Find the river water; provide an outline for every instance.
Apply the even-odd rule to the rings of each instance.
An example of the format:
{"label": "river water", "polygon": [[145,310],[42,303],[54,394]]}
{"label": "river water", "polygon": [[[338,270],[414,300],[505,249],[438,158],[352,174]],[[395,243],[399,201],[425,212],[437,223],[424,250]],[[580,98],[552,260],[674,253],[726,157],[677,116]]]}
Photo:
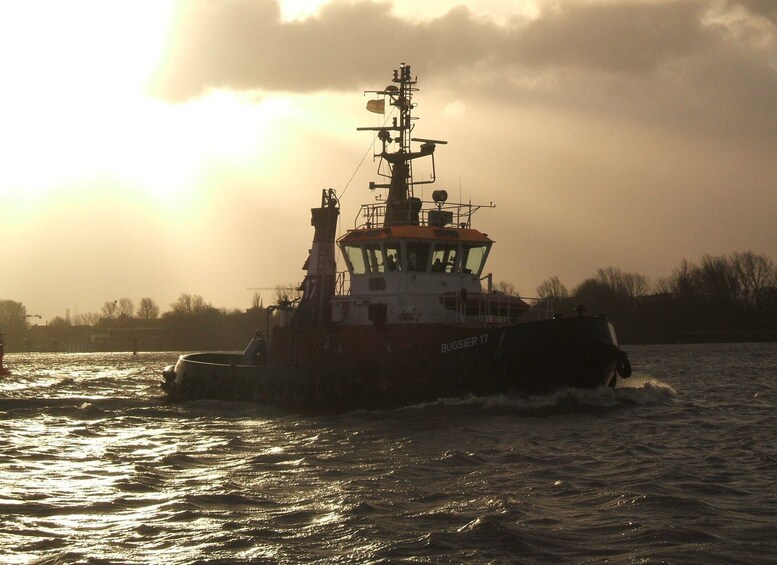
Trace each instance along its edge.
{"label": "river water", "polygon": [[0,561],[11,563],[354,563],[777,563],[777,344],[628,346],[635,375],[614,390],[564,391],[545,397],[495,397],[449,400],[385,412],[359,412],[333,417],[302,417],[248,404],[204,401],[166,405],[158,387],[162,367],[175,361],[177,354],[8,354],[5,361],[15,374],[0,381]]}

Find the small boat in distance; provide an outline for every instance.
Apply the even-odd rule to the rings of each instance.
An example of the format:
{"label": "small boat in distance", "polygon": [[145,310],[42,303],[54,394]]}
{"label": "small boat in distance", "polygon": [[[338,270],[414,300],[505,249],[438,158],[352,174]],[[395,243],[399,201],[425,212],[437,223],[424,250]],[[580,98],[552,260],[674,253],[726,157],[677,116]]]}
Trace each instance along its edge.
{"label": "small boat in distance", "polygon": [[[494,241],[471,224],[474,213],[484,206],[449,202],[446,190],[434,190],[430,202],[418,197],[416,188],[435,181],[434,154],[443,141],[411,136],[415,126],[413,95],[418,82],[404,63],[393,74],[393,84],[373,93],[379,97],[367,104],[373,112],[392,108],[396,115],[381,126],[358,129],[374,132],[380,144],[378,173],[384,180],[370,183],[370,190],[386,190],[385,198],[362,206],[354,227],[336,241],[339,201],[333,189],[323,190],[320,207],[312,209],[313,242],[305,263],[300,300],[272,306],[280,323],[265,338],[258,332],[243,353],[202,352],[183,355],[163,372],[162,387],[172,401],[210,399],[253,401],[309,414],[398,407],[442,398],[507,393],[545,393],[564,387],[614,386],[618,376],[629,377],[631,371],[627,356],[618,345],[613,324],[602,316],[554,316],[545,302],[506,295],[494,290],[485,266]],[[420,181],[413,177],[413,162],[428,158],[432,177]],[[341,251],[347,270],[337,273],[335,250]]]}
{"label": "small boat in distance", "polygon": [[10,374],[10,370],[4,366],[3,362],[5,353],[4,348],[4,334],[0,331],[0,376],[5,376]]}

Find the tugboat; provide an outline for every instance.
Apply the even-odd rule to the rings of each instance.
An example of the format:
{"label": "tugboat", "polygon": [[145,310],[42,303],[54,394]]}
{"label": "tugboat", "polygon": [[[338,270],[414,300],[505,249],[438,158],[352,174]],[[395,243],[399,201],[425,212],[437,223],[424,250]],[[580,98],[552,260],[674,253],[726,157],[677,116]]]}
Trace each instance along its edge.
{"label": "tugboat", "polygon": [[[384,182],[370,182],[370,190],[387,190],[385,197],[362,206],[353,228],[336,240],[340,204],[333,189],[323,190],[320,206],[311,210],[314,235],[298,300],[272,306],[280,323],[267,333],[269,344],[259,331],[243,353],[202,352],[183,355],[163,372],[162,387],[172,401],[207,399],[253,401],[301,413],[331,413],[362,409],[386,409],[449,397],[512,393],[542,394],[564,387],[614,387],[618,377],[630,377],[631,369],[626,355],[618,345],[613,324],[604,317],[554,315],[543,308],[544,303],[496,292],[484,268],[494,241],[472,226],[472,215],[484,205],[449,202],[446,190],[433,190],[430,202],[418,197],[418,186],[435,182],[434,151],[446,141],[414,137],[413,99],[417,81],[404,63],[393,74],[393,83],[381,91],[368,91],[379,98],[368,102],[368,109],[382,114],[389,107],[397,114],[382,126],[357,129],[373,132],[380,144],[378,172]],[[423,181],[413,178],[413,163],[426,158],[433,174]],[[347,271],[337,272],[335,250],[340,249]]]}

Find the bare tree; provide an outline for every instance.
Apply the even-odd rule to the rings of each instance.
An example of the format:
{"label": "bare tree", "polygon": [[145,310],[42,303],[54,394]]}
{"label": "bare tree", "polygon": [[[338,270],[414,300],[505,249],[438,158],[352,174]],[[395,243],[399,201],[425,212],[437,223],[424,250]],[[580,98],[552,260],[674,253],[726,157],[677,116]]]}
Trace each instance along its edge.
{"label": "bare tree", "polygon": [[643,275],[636,273],[629,273],[615,267],[599,268],[597,274],[597,278],[600,283],[616,296],[632,299],[635,299],[645,295],[649,289],[649,283],[647,278]]}
{"label": "bare tree", "polygon": [[664,290],[672,293],[679,298],[709,300],[718,302],[733,303],[739,302],[755,306],[760,305],[773,291],[777,285],[777,268],[770,258],[749,251],[732,253],[729,257],[704,255],[699,266],[684,260],[661,285]]}
{"label": "bare tree", "polygon": [[57,316],[48,322],[49,335],[55,340],[59,342],[62,341],[66,341],[71,331],[72,325],[70,321],[64,318]]}
{"label": "bare tree", "polygon": [[173,313],[180,314],[184,314],[188,315],[192,313],[192,296],[187,293],[182,293],[175,302],[171,304],[171,309]]}
{"label": "bare tree", "polygon": [[11,325],[26,325],[26,309],[23,304],[12,300],[0,300],[0,326],[7,327]]}
{"label": "bare tree", "polygon": [[696,295],[700,290],[699,268],[695,265],[684,258],[678,267],[675,268],[670,276],[660,281],[659,289],[667,293],[671,293],[678,297],[686,297]]}
{"label": "bare tree", "polygon": [[730,261],[724,256],[719,256],[703,255],[699,272],[699,276],[701,284],[701,289],[705,296],[720,303],[735,303],[741,292],[741,285],[734,267]]}
{"label": "bare tree", "polygon": [[658,294],[672,294],[672,286],[673,282],[671,277],[660,277],[654,284],[655,292]]}
{"label": "bare tree", "polygon": [[299,297],[300,291],[298,285],[290,283],[284,285],[277,285],[275,288],[275,300],[277,304],[287,301],[292,301]]}
{"label": "bare tree", "polygon": [[650,291],[650,283],[647,277],[638,273],[624,273],[624,284],[628,298],[636,299],[644,296]]}
{"label": "bare tree", "polygon": [[139,319],[144,320],[152,320],[158,318],[160,310],[159,307],[154,300],[148,297],[143,297],[140,301],[137,314]]}
{"label": "bare tree", "polygon": [[192,296],[192,309],[195,314],[201,313],[214,307],[210,303],[206,302],[202,296],[196,294]]}
{"label": "bare tree", "polygon": [[517,295],[516,289],[514,284],[506,281],[499,281],[494,287],[495,290],[502,293],[506,295]]}
{"label": "bare tree", "polygon": [[188,315],[198,314],[203,312],[208,309],[212,308],[211,304],[206,302],[201,295],[191,295],[187,293],[182,293],[177,300],[177,301],[170,305],[174,313]]}
{"label": "bare tree", "polygon": [[[25,307],[22,303],[11,300],[0,300],[0,331],[8,333],[11,340],[16,341],[16,336],[23,336],[26,332],[28,327],[27,320],[27,311]],[[10,337],[12,335],[15,337]]]}
{"label": "bare tree", "polygon": [[133,301],[129,298],[124,297],[120,299],[118,303],[118,316],[124,316],[128,318],[133,318],[135,309]]}
{"label": "bare tree", "polygon": [[79,326],[93,326],[97,325],[100,319],[100,315],[96,313],[80,313],[74,316],[74,325]]}
{"label": "bare tree", "polygon": [[103,319],[112,320],[116,319],[118,315],[118,300],[111,301],[106,301],[101,309]]}
{"label": "bare tree", "polygon": [[263,307],[263,301],[259,292],[258,291],[254,291],[252,298],[251,304],[251,308],[256,309],[262,309]]}
{"label": "bare tree", "polygon": [[742,301],[753,305],[759,305],[773,288],[777,286],[777,270],[772,260],[765,256],[756,254],[750,251],[740,253],[731,254],[730,260],[739,282],[739,289]]}
{"label": "bare tree", "polygon": [[569,297],[569,291],[561,282],[558,276],[554,275],[543,282],[536,290],[538,296],[543,299],[563,300]]}

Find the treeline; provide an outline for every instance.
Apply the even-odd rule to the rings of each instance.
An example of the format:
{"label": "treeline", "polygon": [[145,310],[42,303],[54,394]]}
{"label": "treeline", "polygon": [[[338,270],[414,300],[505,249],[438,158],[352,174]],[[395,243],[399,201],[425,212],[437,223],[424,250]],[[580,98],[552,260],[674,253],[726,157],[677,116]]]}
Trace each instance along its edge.
{"label": "treeline", "polygon": [[[40,316],[28,314],[25,305],[11,300],[0,300],[0,330],[6,334],[5,342],[7,351],[98,351],[223,349],[227,350],[242,349],[257,329],[264,331],[271,320],[259,294],[254,294],[250,307],[245,310],[217,308],[199,295],[183,293],[170,306],[170,310],[160,314],[159,305],[151,298],[141,298],[137,309],[131,299],[125,298],[105,302],[99,313],[80,313],[71,318],[58,316],[49,321],[45,326],[29,324],[29,319]],[[286,287],[279,287],[275,294],[287,296]]]}
{"label": "treeline", "polygon": [[590,314],[604,314],[615,323],[619,339],[625,343],[693,342],[716,341],[777,341],[777,269],[771,258],[748,251],[719,256],[705,255],[696,263],[683,260],[668,277],[660,279],[653,285],[642,274],[625,272],[613,267],[598,269],[596,275],[582,282],[570,292],[556,277],[549,278],[537,288],[538,297],[554,299],[557,311],[571,315],[579,304]]}
{"label": "treeline", "polygon": [[[573,316],[580,306],[590,315],[604,314],[615,323],[621,343],[646,343],[724,341],[777,341],[777,269],[771,258],[748,251],[718,256],[705,255],[697,262],[682,261],[670,275],[651,284],[646,276],[612,267],[601,268],[570,291],[555,275],[536,288],[538,297],[552,300],[555,312]],[[160,308],[152,298],[141,298],[137,308],[129,298],[104,302],[100,313],[79,314],[72,319],[56,317],[43,326],[29,326],[29,316],[23,304],[10,300],[0,300],[0,330],[6,334],[6,350],[11,351],[38,350],[50,351],[75,350],[151,350],[242,349],[257,329],[264,331],[273,320],[256,291],[247,310],[216,308],[199,295],[181,294],[168,311],[160,314]],[[273,304],[296,296],[295,285],[276,287]],[[501,281],[496,289],[509,294],[515,293],[514,285]]]}

